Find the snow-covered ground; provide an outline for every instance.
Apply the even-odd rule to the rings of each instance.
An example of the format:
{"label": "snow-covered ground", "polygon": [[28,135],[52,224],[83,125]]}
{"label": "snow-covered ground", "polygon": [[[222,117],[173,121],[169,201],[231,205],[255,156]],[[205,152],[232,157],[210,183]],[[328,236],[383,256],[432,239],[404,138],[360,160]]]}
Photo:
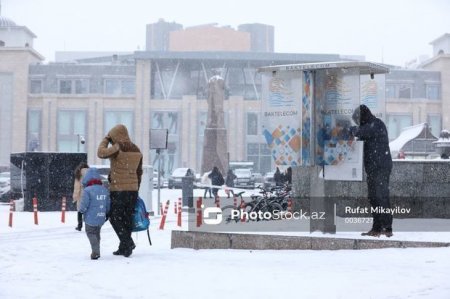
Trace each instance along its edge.
{"label": "snow-covered ground", "polygon": [[[176,229],[173,208],[169,209],[169,217],[164,231],[158,230],[160,217],[152,217],[151,232],[153,246],[149,246],[145,233],[133,234],[137,247],[130,258],[111,255],[119,243],[109,222],[102,228],[101,259],[93,261],[89,259],[90,247],[85,233],[74,230],[76,223],[76,212],[67,212],[65,225],[60,222],[61,212],[39,213],[39,225],[34,225],[32,212],[15,212],[13,228],[8,227],[9,206],[3,204],[0,208],[0,298],[284,298],[450,298],[450,248],[355,250],[327,251],[270,251],[170,249],[170,229]],[[449,233],[398,233],[396,239],[416,239],[424,241],[450,241]],[[179,198],[180,190],[163,189],[161,195],[162,200]],[[356,237],[357,233],[338,233],[336,237]],[[202,195],[202,190],[196,190],[196,195]]]}

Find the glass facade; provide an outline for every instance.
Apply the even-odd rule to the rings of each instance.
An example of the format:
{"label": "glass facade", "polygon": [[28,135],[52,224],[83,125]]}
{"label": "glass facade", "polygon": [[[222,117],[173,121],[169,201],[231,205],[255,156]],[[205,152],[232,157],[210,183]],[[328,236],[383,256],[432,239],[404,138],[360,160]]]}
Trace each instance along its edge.
{"label": "glass facade", "polygon": [[225,100],[232,96],[241,96],[246,100],[257,100],[259,96],[259,91],[261,88],[261,74],[257,72],[255,68],[227,66],[223,62],[221,66],[215,64],[201,63],[202,62],[190,63],[175,62],[173,63],[156,63],[152,66],[151,83],[151,99],[181,99],[183,95],[196,95],[198,99],[207,99],[207,83],[209,79],[217,73],[224,78],[225,84]]}
{"label": "glass facade", "polygon": [[113,110],[115,111],[105,111],[104,114],[104,134],[106,135],[114,126],[118,124],[122,124],[126,126],[128,130],[129,136],[133,142],[134,136],[134,115],[133,111],[119,111]]}
{"label": "glass facade", "polygon": [[150,152],[151,162],[155,170],[158,169],[158,163],[161,163],[162,176],[166,178],[172,173],[174,169],[181,167],[179,162],[180,156],[180,138],[179,134],[180,126],[180,113],[177,111],[155,111],[151,113],[151,129],[168,129],[169,134],[168,137],[168,146],[167,150],[161,150],[160,157],[156,154],[156,150],[151,150]]}
{"label": "glass facade", "polygon": [[58,110],[57,135],[57,150],[60,152],[85,152],[86,148],[85,149],[86,144],[80,144],[81,136],[87,141],[87,115],[86,111],[82,110]]}

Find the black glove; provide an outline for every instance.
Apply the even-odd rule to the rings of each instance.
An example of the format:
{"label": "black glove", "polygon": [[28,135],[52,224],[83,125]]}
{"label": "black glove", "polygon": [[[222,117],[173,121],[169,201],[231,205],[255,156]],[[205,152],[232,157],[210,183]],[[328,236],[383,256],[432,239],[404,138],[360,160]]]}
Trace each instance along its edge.
{"label": "black glove", "polygon": [[356,136],[358,130],[358,126],[351,126],[350,129],[350,133],[352,136]]}

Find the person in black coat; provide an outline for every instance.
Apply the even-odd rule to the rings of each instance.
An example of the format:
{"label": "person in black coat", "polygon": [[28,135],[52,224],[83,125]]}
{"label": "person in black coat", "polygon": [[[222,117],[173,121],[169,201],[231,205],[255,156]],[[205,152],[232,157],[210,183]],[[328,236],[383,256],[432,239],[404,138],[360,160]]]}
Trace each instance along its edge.
{"label": "person in black coat", "polygon": [[[233,172],[232,168],[231,170],[230,168],[227,173],[226,179],[225,183],[227,187],[234,187],[234,181],[237,177]],[[226,190],[227,196],[229,199],[230,195],[230,191],[233,196],[234,196],[234,194],[233,190]]]}
{"label": "person in black coat", "polygon": [[275,172],[274,175],[274,181],[276,186],[281,186],[283,183],[284,177],[283,179],[283,174],[281,173],[279,168],[277,167]]}
{"label": "person in black coat", "polygon": [[392,168],[392,160],[390,152],[388,135],[386,127],[382,120],[374,116],[366,105],[360,105],[353,113],[352,118],[358,126],[350,127],[351,134],[364,142],[364,167],[367,175],[368,193],[368,197],[371,205],[376,211],[372,211],[373,225],[371,230],[363,235],[376,236],[383,234],[389,237],[392,236],[392,215],[389,213],[378,212],[380,208],[390,209],[389,188],[389,179]]}
{"label": "person in black coat", "polygon": [[292,168],[290,167],[288,167],[284,176],[284,178],[283,182],[288,184],[291,185],[292,183]]}
{"label": "person in black coat", "polygon": [[[213,186],[221,186],[225,183],[222,175],[218,168],[215,166],[214,166],[212,171],[208,176],[211,180]],[[212,191],[215,198],[218,197],[218,188],[212,188]]]}

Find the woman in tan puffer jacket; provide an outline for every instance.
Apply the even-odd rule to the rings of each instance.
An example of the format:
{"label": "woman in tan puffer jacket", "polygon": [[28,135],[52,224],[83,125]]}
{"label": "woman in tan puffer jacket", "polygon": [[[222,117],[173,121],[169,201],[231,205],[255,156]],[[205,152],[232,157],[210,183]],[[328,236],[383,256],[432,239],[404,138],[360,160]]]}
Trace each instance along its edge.
{"label": "woman in tan puffer jacket", "polygon": [[[76,203],[77,207],[77,211],[79,210],[83,189],[81,182],[89,167],[89,165],[85,162],[81,162],[76,168],[74,172],[74,189],[72,199],[73,199],[73,203]],[[77,220],[78,224],[76,228],[75,229],[79,231],[81,231],[83,222],[82,219],[82,215],[79,211],[77,214]]]}
{"label": "woman in tan puffer jacket", "polygon": [[135,246],[134,242],[131,236],[132,230],[132,217],[137,199],[142,173],[142,155],[139,148],[130,140],[127,129],[124,125],[120,124],[112,128],[99,145],[97,153],[99,158],[110,160],[110,173],[108,179],[110,183],[110,197],[111,201],[110,218],[110,222],[120,241],[119,247],[117,251],[113,252],[114,255],[122,255],[126,257],[130,256]]}

